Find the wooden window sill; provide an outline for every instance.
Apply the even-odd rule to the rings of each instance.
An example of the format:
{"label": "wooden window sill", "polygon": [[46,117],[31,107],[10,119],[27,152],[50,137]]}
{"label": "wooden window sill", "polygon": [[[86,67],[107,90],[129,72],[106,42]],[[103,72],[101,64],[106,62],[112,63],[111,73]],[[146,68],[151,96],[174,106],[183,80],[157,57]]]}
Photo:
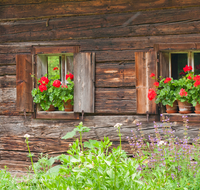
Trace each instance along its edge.
{"label": "wooden window sill", "polygon": [[[182,116],[187,116],[187,117],[190,123],[191,122],[200,122],[200,114],[192,113],[187,114],[173,113],[174,114],[163,113],[163,116],[167,116],[170,120],[170,121],[175,122],[175,121],[180,122],[184,121],[183,120]],[[160,116],[160,121],[164,120],[163,119],[162,116]]]}
{"label": "wooden window sill", "polygon": [[65,119],[72,120],[79,119],[79,113],[70,112],[60,111],[38,111],[36,114],[36,119]]}

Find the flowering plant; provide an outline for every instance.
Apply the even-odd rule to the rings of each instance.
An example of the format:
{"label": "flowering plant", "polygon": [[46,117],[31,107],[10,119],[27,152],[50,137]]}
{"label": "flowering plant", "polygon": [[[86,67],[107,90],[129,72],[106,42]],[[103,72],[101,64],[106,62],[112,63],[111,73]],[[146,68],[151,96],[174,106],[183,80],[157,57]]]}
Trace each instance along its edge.
{"label": "flowering plant", "polygon": [[[183,68],[183,72],[180,73],[184,73],[180,75],[183,77],[177,80],[169,77],[165,78],[162,78],[161,75],[159,80],[155,78],[155,74],[152,73],[150,76],[151,77],[157,81],[153,83],[156,89],[157,90],[151,89],[149,89],[148,96],[149,100],[153,100],[156,96],[155,104],[160,102],[164,105],[169,105],[172,107],[175,100],[181,100],[179,101],[184,102],[186,101],[193,104],[193,105],[197,105],[195,104],[197,101],[198,97],[197,97],[200,91],[200,87],[196,87],[200,85],[200,76],[194,76],[194,74],[192,71],[192,67],[187,65]],[[194,94],[196,94],[196,98],[195,99]],[[195,79],[197,81],[194,83]],[[200,99],[199,97],[199,101],[200,103]]]}
{"label": "flowering plant", "polygon": [[[71,100],[73,100],[74,90],[74,82],[72,81],[73,77],[73,74],[69,73],[71,77],[67,77],[68,73],[66,76],[67,81],[67,85],[61,83],[61,82],[59,79],[58,69],[56,66],[53,70],[55,73],[56,74],[49,78],[47,78],[47,74],[39,79],[37,79],[38,88],[34,88],[31,93],[32,93],[33,101],[34,102],[40,105],[43,110],[48,110],[50,107],[50,105],[54,105],[53,106],[58,108],[58,110],[64,110],[64,101]],[[34,75],[30,75],[33,77],[34,77]],[[73,101],[71,103],[73,106]]]}
{"label": "flowering plant", "polygon": [[173,83],[173,78],[168,78],[170,77],[164,78],[160,77],[160,80],[156,79],[155,76],[153,73],[149,76],[156,80],[156,82],[154,82],[154,87],[155,85],[156,90],[152,89],[149,89],[148,96],[149,100],[153,100],[156,96],[156,100],[155,101],[157,105],[160,101],[163,105],[167,105],[167,104],[172,106],[174,101],[176,100],[174,93],[175,89],[174,82]]}

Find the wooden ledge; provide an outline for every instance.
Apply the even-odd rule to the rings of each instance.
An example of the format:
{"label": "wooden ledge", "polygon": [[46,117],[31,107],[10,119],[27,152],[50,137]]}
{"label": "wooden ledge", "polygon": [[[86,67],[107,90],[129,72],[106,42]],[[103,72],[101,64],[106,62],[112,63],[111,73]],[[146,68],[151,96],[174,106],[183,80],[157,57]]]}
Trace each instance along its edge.
{"label": "wooden ledge", "polygon": [[38,111],[36,114],[36,119],[68,119],[70,120],[73,119],[71,120],[75,119],[79,119],[79,113],[70,112],[60,111]]}
{"label": "wooden ledge", "polygon": [[[187,116],[187,118],[189,121],[189,123],[194,122],[200,122],[200,114],[193,113],[187,114],[173,113],[174,114],[163,113],[163,116],[167,116],[170,120],[171,121],[175,122],[174,121],[182,122],[183,120],[182,116]],[[160,116],[160,120],[162,121],[163,120],[162,116]]]}

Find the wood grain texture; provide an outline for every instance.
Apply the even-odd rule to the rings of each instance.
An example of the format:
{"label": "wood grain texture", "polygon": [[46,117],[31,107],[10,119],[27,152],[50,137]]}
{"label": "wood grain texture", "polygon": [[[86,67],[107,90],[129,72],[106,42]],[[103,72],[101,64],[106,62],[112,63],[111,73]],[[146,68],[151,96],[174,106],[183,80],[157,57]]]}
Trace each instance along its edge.
{"label": "wood grain texture", "polygon": [[15,56],[17,55],[13,54],[0,54],[0,65],[14,65],[15,63]]}
{"label": "wood grain texture", "polygon": [[0,88],[0,103],[7,102],[15,102],[16,100],[16,88]]}
{"label": "wood grain texture", "polygon": [[29,54],[18,54],[16,57],[16,82],[17,96],[16,103],[18,111],[19,111],[23,112],[24,110],[27,112],[32,112],[33,110],[33,102],[31,93],[32,87],[32,78],[30,75],[31,72],[32,74],[32,56]]}
{"label": "wood grain texture", "polygon": [[106,62],[113,61],[111,62],[116,61],[133,61],[135,60],[135,56],[134,52],[136,51],[130,50],[126,50],[122,51],[97,51],[96,54],[96,62]]}
{"label": "wood grain texture", "polygon": [[5,42],[33,41],[37,41],[65,39],[77,39],[106,38],[123,37],[121,36],[131,37],[138,36],[136,37],[143,36],[147,36],[166,35],[189,34],[198,34],[200,30],[200,21],[196,20],[196,21],[185,20],[187,21],[183,21],[160,23],[154,23],[137,25],[127,26],[121,27],[123,26],[119,24],[116,26],[91,28],[90,26],[85,28],[79,27],[74,28],[62,28],[58,30],[55,28],[51,30],[31,31],[22,32],[10,34],[2,34],[0,37],[0,41]]}
{"label": "wood grain texture", "polygon": [[[51,31],[57,29],[57,30],[62,29],[77,29],[77,25],[79,30],[84,30],[88,28],[92,29],[99,28],[113,27],[122,26],[136,13],[132,12],[133,13],[125,13],[103,14],[97,15],[81,16],[57,18],[51,18],[48,21],[48,25],[46,27],[47,19],[21,20],[13,22],[6,22],[0,23],[0,34],[13,34],[26,32],[47,31]],[[141,12],[136,18],[128,23],[128,26],[157,23],[171,23],[179,21],[194,20],[198,20],[200,13],[199,14],[200,7],[191,7],[193,8],[177,9],[156,10],[150,11],[145,11]]]}
{"label": "wood grain texture", "polygon": [[6,75],[4,76],[0,76],[0,88],[16,88],[16,76],[14,75],[12,76]]}
{"label": "wood grain texture", "polygon": [[16,65],[11,65],[1,66],[0,64],[0,76],[5,75],[16,75]]}
{"label": "wood grain texture", "polygon": [[148,3],[145,1],[139,1],[135,2],[129,0],[125,0],[107,1],[106,0],[102,1],[92,1],[84,1],[78,2],[80,1],[70,2],[52,2],[44,3],[11,5],[6,5],[2,7],[1,19],[21,18],[32,17],[36,17],[40,16],[40,17],[56,15],[61,15],[92,14],[120,12],[136,11],[144,9],[159,9],[173,7],[193,6],[197,6],[200,4],[194,0],[186,1],[182,1],[176,0],[172,1],[162,0],[164,1],[156,0],[149,0]]}
{"label": "wood grain texture", "polygon": [[52,112],[46,111],[48,112],[42,111],[38,111],[36,114],[36,118],[39,119],[57,119],[55,120],[62,119],[69,119],[67,120],[72,119],[72,120],[75,119],[79,119],[79,115],[80,114],[71,112],[57,111]]}
{"label": "wood grain texture", "polygon": [[94,82],[95,84],[95,53],[79,53],[74,56],[74,112],[79,112],[80,114],[83,110],[86,113],[94,113],[94,103],[95,87]]}
{"label": "wood grain texture", "polygon": [[146,114],[147,108],[146,110],[147,98],[147,91],[146,87],[147,85],[146,76],[147,78],[146,69],[146,53],[144,52],[136,52],[135,54],[135,58],[136,76],[136,84],[137,102],[137,113],[140,114]]}
{"label": "wood grain texture", "polygon": [[135,66],[134,62],[132,63],[122,62],[124,63],[100,63],[96,64],[96,87],[115,87],[130,86],[135,86]]}
{"label": "wood grain texture", "polygon": [[96,95],[95,112],[98,113],[136,113],[136,91],[134,88],[130,89],[120,88],[97,88],[96,91]]}

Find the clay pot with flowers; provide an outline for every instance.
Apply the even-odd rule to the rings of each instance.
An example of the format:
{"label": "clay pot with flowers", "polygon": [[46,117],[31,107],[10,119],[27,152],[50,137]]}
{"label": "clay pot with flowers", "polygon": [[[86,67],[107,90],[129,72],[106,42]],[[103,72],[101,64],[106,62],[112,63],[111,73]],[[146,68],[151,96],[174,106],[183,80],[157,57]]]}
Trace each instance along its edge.
{"label": "clay pot with flowers", "polygon": [[[152,72],[151,77],[157,81],[153,84],[156,88],[156,90],[152,89],[150,89],[148,94],[149,99],[151,100],[156,97],[155,103],[156,102],[157,103],[161,102],[164,105],[166,105],[166,112],[169,113],[173,113],[177,112],[177,108],[179,107],[179,113],[191,113],[192,111],[192,107],[191,103],[194,104],[195,100],[196,102],[194,95],[193,97],[194,92],[192,91],[194,83],[193,76],[192,67],[186,65],[183,69],[184,73],[183,71],[182,78],[175,80],[172,78],[168,78],[170,77],[164,78],[160,77],[160,81],[156,79],[154,74]],[[154,97],[149,97],[150,96],[152,96],[152,93]],[[178,101],[178,105],[177,107],[177,103]]]}
{"label": "clay pot with flowers", "polygon": [[[69,84],[65,85],[66,84],[61,85],[61,81],[57,79],[60,77],[57,74],[50,78],[46,78],[48,77],[46,75],[37,80],[38,86],[39,84],[38,88],[34,88],[32,91],[33,102],[34,102],[40,105],[43,110],[47,110],[49,109],[51,105],[58,108],[58,110],[64,110],[64,102],[69,101],[67,100],[72,100],[71,104],[73,104],[73,96],[74,82],[70,80],[72,79],[67,80]],[[58,70],[56,66],[53,70],[56,72],[56,70]]]}
{"label": "clay pot with flowers", "polygon": [[177,111],[177,103],[176,98],[174,93],[176,88],[174,85],[173,78],[168,78],[170,77],[160,79],[160,82],[159,80],[155,78],[155,74],[153,73],[149,76],[153,79],[156,79],[156,82],[154,82],[154,85],[156,89],[157,90],[151,89],[148,92],[148,96],[149,100],[153,100],[156,97],[155,103],[157,104],[160,103],[165,106],[166,104],[166,112],[169,113],[176,113]]}

